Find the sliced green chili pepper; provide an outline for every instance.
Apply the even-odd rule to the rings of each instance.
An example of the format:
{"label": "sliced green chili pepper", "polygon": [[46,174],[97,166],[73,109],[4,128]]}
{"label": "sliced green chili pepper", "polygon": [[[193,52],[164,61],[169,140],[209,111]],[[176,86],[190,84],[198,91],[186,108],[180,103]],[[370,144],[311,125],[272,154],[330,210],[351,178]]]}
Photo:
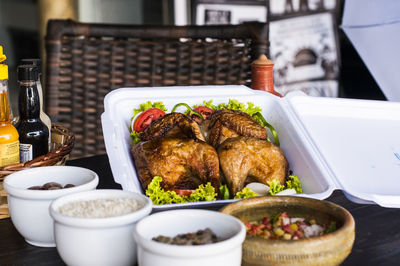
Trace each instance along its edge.
{"label": "sliced green chili pepper", "polygon": [[219,188],[220,190],[221,195],[223,199],[230,199],[230,195],[229,190],[226,184],[222,185],[222,183]]}
{"label": "sliced green chili pepper", "polygon": [[190,106],[185,103],[179,103],[177,104],[176,104],[173,108],[171,112],[172,112],[172,113],[176,111],[176,110],[179,106],[183,106],[187,107],[187,112],[188,110],[189,115],[194,115],[198,116],[203,120],[204,120],[203,116],[199,113],[194,111]]}
{"label": "sliced green chili pepper", "polygon": [[271,132],[274,138],[275,144],[278,146],[280,146],[280,144],[277,132],[276,131],[273,126],[268,123],[265,119],[260,112],[258,112],[254,114],[256,116],[261,119],[261,120],[264,124]]}

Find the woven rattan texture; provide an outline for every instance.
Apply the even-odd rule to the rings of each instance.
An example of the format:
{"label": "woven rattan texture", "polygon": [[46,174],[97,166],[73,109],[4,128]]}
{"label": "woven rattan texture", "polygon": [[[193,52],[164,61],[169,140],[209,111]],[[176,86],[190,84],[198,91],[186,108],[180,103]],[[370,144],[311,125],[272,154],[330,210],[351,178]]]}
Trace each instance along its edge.
{"label": "woven rattan texture", "polygon": [[[60,21],[55,21],[57,27],[48,26],[49,32],[54,27],[59,31],[55,33],[48,32],[47,41],[47,111],[54,122],[60,123],[74,132],[75,136],[75,147],[71,154],[71,158],[100,154],[105,152],[100,115],[104,111],[103,104],[105,95],[111,90],[123,87],[143,87],[185,85],[249,84],[251,77],[250,63],[260,53],[256,49],[267,52],[268,47],[265,35],[259,34],[254,36],[265,38],[264,42],[248,36],[241,38],[227,36],[207,37],[207,32],[202,32],[199,37],[182,34],[180,38],[162,37],[167,27],[158,27],[155,36],[159,30],[159,37],[150,36],[136,36],[135,32],[118,36],[118,26],[114,26],[111,34],[107,31],[102,35],[98,25],[96,33],[91,34],[90,24],[83,24],[66,21],[65,27],[71,27],[82,28],[75,31],[68,30],[65,34],[60,33]],[[265,32],[266,24],[259,29]]]}

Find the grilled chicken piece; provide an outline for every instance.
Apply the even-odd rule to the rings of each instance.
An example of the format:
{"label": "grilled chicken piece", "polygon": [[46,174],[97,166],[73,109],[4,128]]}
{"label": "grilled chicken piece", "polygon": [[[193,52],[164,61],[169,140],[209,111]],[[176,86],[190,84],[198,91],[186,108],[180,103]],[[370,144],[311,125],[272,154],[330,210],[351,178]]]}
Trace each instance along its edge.
{"label": "grilled chicken piece", "polygon": [[237,137],[228,139],[221,144],[218,149],[218,154],[220,162],[220,166],[232,195],[235,195],[238,191],[242,190],[245,184],[254,181],[267,184],[267,181],[276,180],[280,182],[283,185],[288,172],[288,163],[281,149],[271,142],[250,137]]}
{"label": "grilled chicken piece", "polygon": [[207,142],[216,148],[227,139],[239,136],[244,136],[253,137],[258,139],[262,139],[266,140],[268,136],[265,128],[260,125],[248,114],[243,112],[226,109],[216,111],[206,120],[201,124],[201,128],[205,137]]}
{"label": "grilled chicken piece", "polygon": [[199,126],[196,122],[192,121],[189,117],[181,113],[170,113],[152,122],[150,126],[140,135],[140,140],[145,141],[150,140],[166,136],[185,136],[192,139],[196,139],[205,140],[202,134]]}
{"label": "grilled chicken piece", "polygon": [[164,137],[142,142],[140,142],[132,147],[131,152],[133,156],[137,172],[143,188],[145,190],[154,176],[160,176],[163,178],[162,187],[167,190],[176,189],[196,189],[199,184],[210,182],[218,192],[220,182],[219,163],[217,152],[213,147],[202,141],[186,138]]}

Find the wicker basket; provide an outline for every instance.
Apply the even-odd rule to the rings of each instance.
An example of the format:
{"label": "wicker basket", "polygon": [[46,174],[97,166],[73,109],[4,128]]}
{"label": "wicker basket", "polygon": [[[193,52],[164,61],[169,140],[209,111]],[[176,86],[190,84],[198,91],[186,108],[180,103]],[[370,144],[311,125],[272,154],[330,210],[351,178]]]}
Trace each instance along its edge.
{"label": "wicker basket", "polygon": [[21,163],[0,167],[0,219],[7,218],[9,217],[9,212],[7,202],[7,194],[3,186],[3,181],[6,176],[10,174],[24,169],[36,167],[58,165],[64,165],[74,145],[75,139],[74,134],[69,130],[62,126],[58,124],[52,124],[51,134],[52,142],[51,140],[52,150],[48,154],[44,155],[38,157],[33,160]]}

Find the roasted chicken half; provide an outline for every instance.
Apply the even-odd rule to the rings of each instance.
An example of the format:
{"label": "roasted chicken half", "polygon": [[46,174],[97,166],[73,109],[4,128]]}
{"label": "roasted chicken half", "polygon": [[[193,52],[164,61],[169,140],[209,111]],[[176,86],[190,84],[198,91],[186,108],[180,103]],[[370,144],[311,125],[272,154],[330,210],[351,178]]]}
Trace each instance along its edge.
{"label": "roasted chicken half", "polygon": [[209,118],[201,123],[201,128],[207,142],[211,145],[216,148],[227,139],[239,136],[245,136],[260,139],[266,140],[268,136],[265,128],[260,125],[248,114],[243,112],[226,109],[222,109],[214,112]]}
{"label": "roasted chicken half", "polygon": [[140,135],[140,140],[145,141],[150,140],[162,137],[171,136],[180,137],[184,136],[192,139],[196,139],[205,140],[201,132],[199,125],[184,114],[180,113],[170,113],[152,122],[150,126]]}
{"label": "roasted chicken half", "polygon": [[244,137],[243,136],[226,139],[218,148],[218,154],[220,162],[220,166],[225,178],[227,184],[232,194],[230,195],[235,195],[238,191],[242,190],[245,184],[251,182],[258,182],[267,184],[267,181],[276,180],[282,184],[284,184],[285,178],[288,172],[288,163],[281,149],[271,142],[251,137]]}
{"label": "roasted chicken half", "polygon": [[217,152],[214,148],[203,141],[182,137],[183,138],[169,137],[163,137],[148,141],[140,142],[131,148],[131,152],[133,156],[136,169],[144,191],[155,176],[160,176],[163,178],[162,187],[167,190],[176,189],[196,189],[199,184],[210,182],[218,192],[220,182],[219,163]]}

